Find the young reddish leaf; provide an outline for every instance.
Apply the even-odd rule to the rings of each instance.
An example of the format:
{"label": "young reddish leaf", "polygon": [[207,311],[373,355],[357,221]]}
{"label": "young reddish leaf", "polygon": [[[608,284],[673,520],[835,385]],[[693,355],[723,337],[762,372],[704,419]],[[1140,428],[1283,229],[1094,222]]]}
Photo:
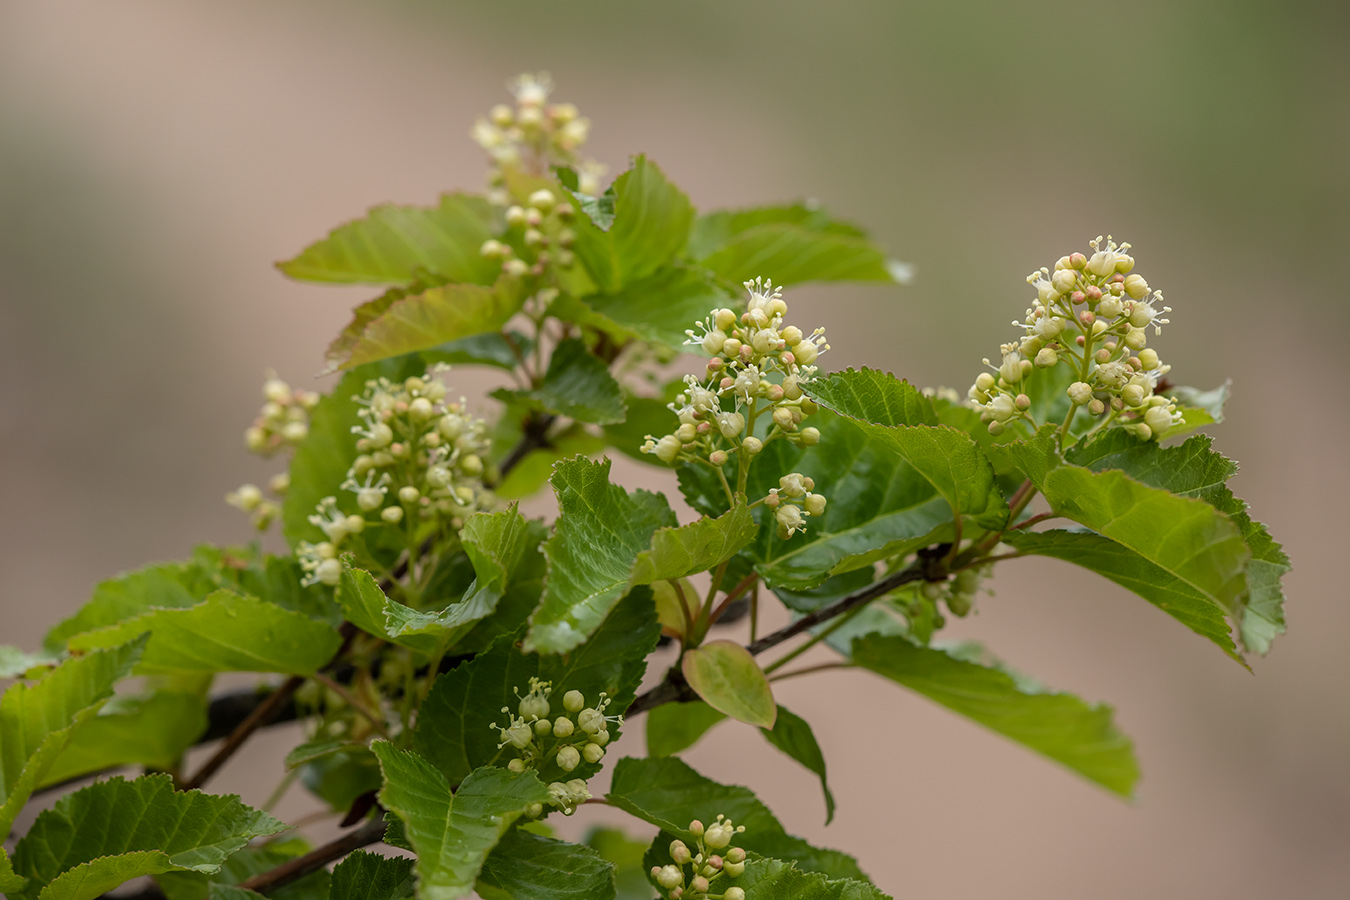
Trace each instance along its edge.
{"label": "young reddish leaf", "polygon": [[773,728],[777,717],[777,709],[768,680],[750,653],[743,647],[731,641],[714,641],[686,652],[681,663],[684,676],[694,691],[712,707],[728,716],[758,727]]}

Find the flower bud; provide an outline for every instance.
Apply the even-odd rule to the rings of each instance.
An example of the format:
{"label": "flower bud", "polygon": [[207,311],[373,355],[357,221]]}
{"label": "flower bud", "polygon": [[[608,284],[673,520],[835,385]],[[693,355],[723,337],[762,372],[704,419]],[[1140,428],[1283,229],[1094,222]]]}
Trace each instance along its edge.
{"label": "flower bud", "polygon": [[578,716],[578,727],[588,734],[594,734],[604,728],[605,723],[603,714],[594,708],[586,708],[581,711]]}
{"label": "flower bud", "polygon": [[402,508],[397,506],[389,506],[381,511],[381,517],[383,521],[389,524],[396,524],[400,522],[404,513]]}
{"label": "flower bud", "polygon": [[722,353],[728,357],[733,357],[738,355],[742,346],[741,340],[734,338],[728,338],[724,343],[722,347]]}
{"label": "flower bud", "polygon": [[692,856],[686,844],[682,841],[678,839],[670,843],[670,853],[671,857],[677,864],[684,865],[691,861]]}
{"label": "flower bud", "polygon": [[513,724],[509,727],[500,730],[500,734],[503,744],[508,743],[518,749],[523,749],[529,746],[533,739],[533,730],[530,725],[522,721]]}
{"label": "flower bud", "polygon": [[1094,398],[1088,404],[1088,409],[1091,415],[1097,416],[1102,414],[1105,409],[1105,405],[1102,400]]}
{"label": "flower bud", "polygon": [[1092,399],[1092,389],[1090,385],[1080,381],[1072,383],[1067,390],[1067,394],[1073,404],[1079,406],[1086,404]]}
{"label": "flower bud", "polygon": [[780,407],[774,410],[772,417],[775,424],[781,429],[785,431],[791,431],[795,429],[795,420],[792,414],[792,410],[785,407]]}
{"label": "flower bud", "polygon": [[582,754],[586,762],[593,764],[600,762],[605,754],[605,750],[599,745],[593,742],[589,742],[583,746]]}
{"label": "flower bud", "polygon": [[705,830],[703,824],[697,819],[691,821],[688,827],[688,831],[696,837],[702,836]]}
{"label": "flower bud", "polygon": [[1125,404],[1131,407],[1139,407],[1143,402],[1145,395],[1143,388],[1136,384],[1129,384],[1121,391],[1121,398]]}
{"label": "flower bud", "polygon": [[690,891],[696,893],[705,893],[709,887],[708,879],[701,875],[693,877],[690,883]]}
{"label": "flower bud", "polygon": [[1115,270],[1117,273],[1126,274],[1130,273],[1134,267],[1135,263],[1134,258],[1124,253],[1116,253],[1116,259]]}
{"label": "flower bud", "polygon": [[996,382],[994,376],[988,372],[984,372],[979,375],[976,380],[975,385],[978,390],[982,392],[987,392],[993,388]]}
{"label": "flower bud", "polygon": [[1001,394],[994,398],[989,407],[995,420],[999,422],[1005,422],[1014,416],[1016,411],[1014,399],[1006,394]]}
{"label": "flower bud", "polygon": [[697,427],[692,423],[684,423],[676,430],[676,436],[684,443],[688,443],[694,441],[697,435],[698,431]]}
{"label": "flower bud", "polygon": [[398,494],[400,501],[406,504],[415,503],[420,497],[420,493],[416,487],[408,485],[399,489]]}
{"label": "flower bud", "polygon": [[556,199],[552,192],[546,188],[542,188],[532,193],[531,193],[527,201],[529,206],[543,213],[547,213],[553,208],[556,203]]}
{"label": "flower bud", "polygon": [[702,348],[710,355],[715,355],[721,352],[727,340],[727,336],[722,330],[714,330],[706,334],[701,343]]}
{"label": "flower bud", "polygon": [[735,829],[718,822],[708,827],[704,837],[705,844],[711,849],[724,849],[730,842]]}
{"label": "flower bud", "polygon": [[1144,422],[1156,436],[1160,436],[1172,427],[1172,414],[1163,406],[1152,406],[1144,413]]}
{"label": "flower bud", "polygon": [[[553,725],[552,732],[555,737],[564,738],[571,736],[574,732],[574,725],[571,720],[563,715],[554,720]],[[563,704],[566,706],[566,697]]]}
{"label": "flower bud", "polygon": [[828,500],[823,495],[812,493],[806,495],[804,502],[804,508],[809,515],[816,516],[823,515]]}
{"label": "flower bud", "polygon": [[1099,277],[1104,277],[1114,273],[1117,261],[1116,253],[1109,250],[1097,250],[1087,262],[1087,269],[1090,273]]}
{"label": "flower bud", "polygon": [[1034,362],[1035,366],[1041,368],[1047,368],[1052,367],[1058,363],[1058,356],[1057,351],[1050,347],[1046,347],[1037,352]]}
{"label": "flower bud", "polygon": [[793,348],[793,354],[797,363],[804,365],[810,365],[818,356],[819,348],[811,341],[804,340]]}
{"label": "flower bud", "polygon": [[1149,292],[1149,287],[1147,282],[1141,275],[1135,274],[1131,274],[1126,277],[1123,284],[1126,294],[1131,298],[1135,300],[1140,300],[1147,296]]}
{"label": "flower bud", "polygon": [[799,434],[800,443],[805,446],[816,446],[820,441],[820,431],[814,427],[808,427],[801,430]]}
{"label": "flower bud", "polygon": [[763,444],[761,440],[755,437],[747,437],[742,441],[741,446],[742,450],[751,456],[758,454],[763,448]]}
{"label": "flower bud", "polygon": [[1127,347],[1132,350],[1139,351],[1145,347],[1147,339],[1146,333],[1141,329],[1132,327],[1124,336],[1124,342]]}
{"label": "flower bud", "polygon": [[1138,355],[1139,360],[1145,371],[1151,371],[1157,368],[1160,363],[1158,355],[1155,350],[1149,348],[1140,351]]}
{"label": "flower bud", "polygon": [[512,758],[507,765],[508,770],[514,773],[519,774],[524,772],[527,766],[522,758]]}
{"label": "flower bud", "polygon": [[576,766],[580,764],[581,758],[579,751],[573,746],[568,745],[559,749],[556,756],[556,761],[559,767],[568,772],[572,771]]}
{"label": "flower bud", "polygon": [[719,449],[712,452],[709,456],[709,461],[712,465],[720,467],[726,463],[727,459],[727,453],[724,451]]}
{"label": "flower bud", "polygon": [[552,730],[552,723],[549,719],[543,718],[534,722],[535,733],[541,736],[547,736],[551,734]]}
{"label": "flower bud", "polygon": [[729,440],[734,440],[740,437],[745,427],[745,419],[742,414],[734,412],[724,412],[716,414],[718,428],[723,437]]}
{"label": "flower bud", "polygon": [[1109,319],[1113,319],[1120,315],[1122,308],[1121,301],[1112,296],[1102,300],[1098,307],[1098,314]]}
{"label": "flower bud", "polygon": [[655,450],[655,455],[662,461],[668,464],[673,463],[676,459],[682,447],[682,442],[678,436],[674,435],[666,435],[657,442]]}
{"label": "flower bud", "polygon": [[526,214],[524,209],[517,205],[512,205],[506,211],[505,218],[508,225],[514,227],[518,227],[526,223]]}
{"label": "flower bud", "polygon": [[1060,269],[1055,272],[1051,278],[1051,282],[1054,288],[1061,294],[1071,291],[1075,286],[1077,279],[1077,273],[1071,269]]}
{"label": "flower bud", "polygon": [[719,330],[725,330],[733,326],[736,320],[736,314],[730,309],[723,308],[716,311],[713,315],[714,323]]}

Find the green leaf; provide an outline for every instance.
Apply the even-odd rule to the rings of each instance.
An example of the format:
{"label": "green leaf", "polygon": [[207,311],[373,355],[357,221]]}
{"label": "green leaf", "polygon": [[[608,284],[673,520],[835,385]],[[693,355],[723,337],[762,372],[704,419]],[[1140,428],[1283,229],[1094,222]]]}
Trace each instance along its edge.
{"label": "green leaf", "polygon": [[740,877],[733,882],[756,900],[891,900],[891,898],[867,882],[851,879],[831,880],[819,874],[801,871],[791,863],[775,859],[749,859]]}
{"label": "green leaf", "polygon": [[422,354],[428,361],[441,362],[452,365],[483,365],[512,371],[520,362],[520,358],[528,354],[533,345],[530,339],[522,333],[513,330],[508,333],[496,332],[480,334],[448,342]]}
{"label": "green leaf", "polygon": [[[601,291],[611,293],[650,275],[675,258],[685,245],[695,212],[687,196],[666,179],[658,167],[644,156],[637,156],[631,168],[614,181],[614,219],[608,230],[602,230],[588,216],[577,217],[574,227],[576,234],[574,252]],[[582,202],[573,198],[575,207],[584,213]]]}
{"label": "green leaf", "polygon": [[701,701],[668,703],[655,707],[647,713],[646,731],[647,751],[650,757],[672,756],[692,747],[710,729],[728,717]]}
{"label": "green leaf", "polygon": [[975,441],[967,434],[950,427],[932,424],[933,408],[910,384],[871,370],[847,370],[811,382],[803,388],[821,405],[860,422],[864,430],[920,472],[948,502],[955,516],[969,516],[984,527],[999,527],[1007,521],[1007,506],[997,488],[992,467]]}
{"label": "green leaf", "polygon": [[824,757],[810,725],[802,719],[780,705],[777,709],[777,719],[772,729],[762,729],[765,738],[774,746],[818,776],[824,796],[827,816],[826,825],[832,820],[835,809],[835,801],[828,785]]}
{"label": "green leaf", "polygon": [[702,215],[696,220],[687,249],[692,258],[702,258],[711,254],[734,238],[755,227],[768,224],[794,225],[811,232],[831,233],[849,237],[864,238],[866,233],[851,224],[834,220],[813,200],[787,205],[751,208],[738,210],[721,210]]}
{"label": "green leaf", "polygon": [[675,525],[675,518],[663,496],[640,489],[631,493],[609,483],[610,460],[592,462],[581,457],[557,463],[552,480],[560,511],[553,536],[543,545],[549,568],[540,605],[533,616],[525,644],[526,652],[567,652],[582,643],[630,588],[630,576],[638,554],[650,548],[653,533],[660,527]]}
{"label": "green leaf", "polygon": [[481,768],[469,774],[453,793],[444,775],[413,751],[400,751],[384,740],[371,744],[383,771],[385,784],[379,795],[382,803],[402,819],[417,855],[418,895],[421,900],[451,900],[469,895],[487,856],[504,834],[531,804],[548,802],[549,791],[533,772],[512,773],[502,768]]}
{"label": "green leaf", "polygon": [[1096,471],[1063,463],[1054,451],[1046,428],[1031,441],[1018,441],[997,447],[999,453],[1014,461],[1040,489],[1052,510],[1128,547],[1194,589],[1232,617],[1241,617],[1247,594],[1245,571],[1251,555],[1237,526],[1226,516],[1203,501],[1180,496],[1140,483],[1119,470]]}
{"label": "green leaf", "polygon": [[1249,595],[1238,622],[1244,646],[1263,654],[1268,651],[1271,641],[1284,631],[1282,576],[1291,569],[1289,558],[1263,525],[1250,518],[1246,503],[1234,496],[1225,483],[1237,472],[1237,464],[1212,450],[1212,440],[1207,436],[1195,436],[1178,446],[1163,447],[1154,442],[1144,442],[1120,430],[1107,433],[1084,448],[1075,448],[1066,456],[1070,462],[1098,471],[1117,468],[1140,482],[1179,495],[1201,499],[1229,517],[1240,532],[1252,555],[1246,570]]}
{"label": "green leaf", "polygon": [[[195,871],[172,871],[155,876],[155,881],[169,900],[205,900],[209,897],[230,900],[255,900],[262,895],[236,887],[252,877],[275,868],[315,849],[302,838],[279,839],[260,844],[248,846],[230,856],[217,872],[209,874]],[[272,900],[329,900],[331,877],[326,869],[321,869],[283,886],[268,890]]]}
{"label": "green leaf", "polygon": [[298,280],[345,283],[395,284],[412,280],[420,269],[435,273],[453,281],[488,285],[496,275],[500,266],[480,254],[481,245],[493,235],[492,207],[480,197],[454,193],[443,195],[438,207],[383,205],[372,208],[366,216],[338,227],[322,240],[311,245],[293,259],[276,264],[282,272]]}
{"label": "green leaf", "polygon": [[1231,628],[1223,610],[1198,590],[1129,548],[1095,533],[1080,531],[1051,530],[1043,532],[1012,532],[1005,534],[1004,541],[1023,553],[1051,557],[1075,564],[1097,573],[1141,596],[1198,634],[1212,641],[1234,659],[1241,662],[1230,634]]}
{"label": "green leaf", "polygon": [[[632,702],[646,670],[646,656],[655,648],[659,633],[653,604],[647,589],[641,587],[625,598],[586,642],[567,655],[523,654],[516,645],[516,636],[504,635],[475,657],[437,678],[419,713],[413,736],[413,749],[439,769],[454,785],[478,767],[502,763],[507,756],[497,746],[501,739],[492,723],[503,724],[502,706],[518,707],[517,691],[526,692],[531,676],[552,683],[555,699],[570,690],[578,690],[593,704],[602,691],[612,699],[607,715],[622,714]],[[591,776],[600,765],[583,762],[567,776],[550,760],[541,769],[541,776],[550,781]],[[610,726],[611,744],[620,736],[615,726]]]}
{"label": "green leaf", "polygon": [[145,649],[146,640],[141,638],[112,649],[93,652],[69,659],[32,684],[13,684],[0,699],[0,797],[4,798],[0,810],[0,834],[7,834],[20,810],[70,741],[112,695],[115,685],[128,674]]}
{"label": "green leaf", "polygon": [[[27,835],[17,845],[14,858],[16,870],[42,885],[41,900],[87,900],[136,877],[184,869],[208,873],[218,871],[227,858],[254,838],[283,831],[287,826],[265,813],[243,805],[237,797],[208,795],[197,791],[175,791],[170,775],[153,775],[131,780],[115,778],[90,786],[61,798],[52,809],[40,813]],[[36,895],[31,886],[28,896]]]}
{"label": "green leaf", "polygon": [[201,692],[171,686],[144,696],[117,696],[106,704],[73,735],[42,780],[41,785],[58,783],[71,778],[120,766],[135,765],[162,770],[170,769],[205,731],[208,725],[206,701]]}
{"label": "green leaf", "polygon": [[642,859],[649,842],[633,840],[618,828],[596,827],[587,832],[585,844],[591,847],[602,857],[615,865],[614,879],[618,900],[650,900],[654,895],[646,874]]}
{"label": "green leaf", "polygon": [[493,396],[504,395],[501,399],[523,403],[532,408],[579,421],[604,425],[624,421],[626,410],[620,387],[608,370],[608,366],[589,352],[581,339],[571,338],[562,341],[555,347],[543,380],[537,388],[523,391],[497,391]]}
{"label": "green leaf", "polygon": [[733,718],[761,728],[772,728],[776,720],[777,709],[768,680],[752,655],[742,646],[732,641],[717,640],[686,651],[681,659],[682,673],[692,689],[713,708]]}
{"label": "green leaf", "polygon": [[593,294],[584,298],[555,304],[554,313],[573,322],[595,328],[623,340],[637,339],[662,345],[678,352],[684,352],[689,330],[698,322],[705,320],[713,309],[732,305],[733,299],[705,270],[681,266],[668,266],[641,280],[610,293]]}
{"label": "green leaf", "polygon": [[[782,440],[769,443],[751,465],[747,496],[765,496],[783,473],[797,471],[814,478],[815,490],[830,500],[823,517],[810,518],[806,532],[783,541],[772,528],[761,528],[759,539],[750,551],[762,576],[775,588],[809,589],[833,575],[871,566],[874,562],[899,556],[949,537],[952,519],[950,507],[928,480],[895,454],[884,441],[854,421],[823,410],[809,420],[822,434],[820,445],[802,449]],[[715,514],[728,508],[717,474],[705,466],[684,466],[679,471],[680,486],[690,504],[704,513]],[[756,511],[762,523],[767,513],[762,508]]]}
{"label": "green leaf", "polygon": [[0,646],[0,679],[9,679],[25,677],[39,677],[46,670],[60,662],[60,655],[49,651],[41,651],[31,654],[27,653],[16,647],[10,646]]}
{"label": "green leaf", "polygon": [[1161,438],[1166,439],[1177,437],[1211,424],[1221,423],[1224,419],[1224,408],[1231,390],[1231,379],[1217,388],[1207,391],[1192,387],[1182,386],[1173,387],[1167,391],[1167,395],[1176,401],[1183,416],[1183,422],[1170,428]]}
{"label": "green leaf", "polygon": [[862,237],[837,231],[811,230],[799,224],[784,222],[767,222],[741,231],[708,255],[699,259],[699,263],[727,282],[738,283],[761,276],[771,277],[776,284],[791,285],[814,281],[873,281],[904,283],[910,279],[910,267],[889,258],[874,244]]}
{"label": "green leaf", "polygon": [[487,858],[478,880],[478,892],[484,900],[612,900],[615,896],[614,866],[589,847],[517,830],[507,834]]}
{"label": "green leaf", "polygon": [[1069,694],[1036,692],[1000,668],[960,659],[942,650],[920,647],[903,637],[871,635],[854,641],[853,661],[1070,768],[1111,791],[1130,797],[1139,772],[1130,741],[1115,728],[1108,705],[1090,705]]}
{"label": "green leaf", "polygon": [[504,275],[490,286],[467,284],[448,284],[395,300],[384,310],[369,321],[347,349],[348,356],[340,360],[342,367],[348,368],[424,350],[432,350],[448,342],[489,332],[498,332],[521,307],[526,296],[519,280]]}
{"label": "green leaf", "polygon": [[652,533],[650,549],[641,551],[632,565],[630,584],[649,584],[663,580],[677,579],[712,570],[729,559],[757,537],[758,527],[749,509],[739,502],[732,510],[717,518],[704,517],[684,526],[661,528]]}
{"label": "green leaf", "polygon": [[16,896],[26,887],[27,879],[15,873],[4,847],[0,845],[0,892],[10,896]]}
{"label": "green leaf", "polygon": [[610,803],[655,826],[689,841],[693,839],[687,827],[693,819],[709,823],[720,813],[747,830],[736,837],[736,845],[755,853],[794,860],[803,870],[823,873],[831,877],[866,879],[853,858],[841,852],[812,847],[803,840],[788,834],[769,810],[748,788],[717,783],[706,778],[675,757],[646,759],[624,758],[615,766],[608,799]]}
{"label": "green leaf", "polygon": [[357,849],[333,869],[329,900],[403,900],[414,896],[413,859],[385,856]]}
{"label": "green leaf", "polygon": [[139,615],[152,608],[184,608],[192,606],[213,589],[211,582],[196,566],[188,561],[153,565],[106,580],[97,585],[90,600],[77,612],[51,629],[44,640],[44,647],[49,651],[57,652],[64,651],[70,638],[78,634],[112,625]]}
{"label": "green leaf", "polygon": [[248,596],[217,590],[196,606],[186,609],[155,610],[113,626],[75,636],[69,644],[76,651],[115,646],[148,631],[151,639],[135,670],[137,674],[168,674],[180,672],[273,672],[294,675],[311,675],[333,658],[342,641],[334,627]]}
{"label": "green leaf", "polygon": [[509,510],[496,513],[477,513],[467,520],[461,531],[461,540],[477,576],[462,594],[440,610],[418,611],[387,597],[369,573],[346,566],[338,591],[338,600],[348,619],[364,631],[429,655],[436,655],[453,646],[479,622],[491,615],[506,592],[509,578],[521,565],[527,554],[535,555],[544,533],[542,524],[524,519],[513,504]]}

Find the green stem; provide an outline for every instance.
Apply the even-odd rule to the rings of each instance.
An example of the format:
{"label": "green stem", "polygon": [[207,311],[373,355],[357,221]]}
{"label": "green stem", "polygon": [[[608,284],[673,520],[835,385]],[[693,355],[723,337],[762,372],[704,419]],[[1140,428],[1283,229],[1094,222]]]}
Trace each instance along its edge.
{"label": "green stem", "polygon": [[763,670],[767,675],[779,669],[815,646],[860,614],[865,607],[860,606],[834,620],[825,628],[813,635],[810,639],[767,666]]}

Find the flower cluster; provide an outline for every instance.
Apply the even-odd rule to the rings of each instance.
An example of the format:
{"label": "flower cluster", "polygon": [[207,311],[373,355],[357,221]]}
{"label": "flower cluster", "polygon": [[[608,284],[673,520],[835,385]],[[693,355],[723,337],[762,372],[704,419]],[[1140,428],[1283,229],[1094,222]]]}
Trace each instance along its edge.
{"label": "flower cluster", "polygon": [[[484,257],[501,260],[503,273],[518,277],[526,275],[542,276],[551,262],[565,269],[575,264],[575,256],[571,248],[577,235],[568,225],[574,215],[574,209],[569,202],[560,202],[549,188],[540,188],[529,196],[525,206],[512,205],[506,210],[507,240],[488,239],[479,250]],[[512,243],[521,244],[523,256],[518,256]]]}
{"label": "flower cluster", "polygon": [[[669,406],[681,423],[673,433],[659,437],[647,435],[641,450],[667,463],[694,462],[720,468],[736,456],[744,463],[762,451],[765,445],[780,438],[808,447],[820,441],[819,429],[801,424],[819,408],[801,389],[816,373],[815,361],[828,348],[822,327],[807,335],[799,327],[783,324],[787,309],[780,288],[761,278],[744,284],[749,293],[748,310],[740,314],[725,308],[714,310],[705,321],[698,324],[701,334],[691,329],[686,343],[701,346],[710,356],[705,377],[685,376],[686,390]],[[784,536],[801,529],[803,515],[820,515],[825,498],[810,494],[802,475],[792,473],[764,500],[774,507]],[[768,422],[767,428],[756,430],[756,422]],[[784,504],[783,500],[802,501]]]}
{"label": "flower cluster", "polygon": [[1174,400],[1154,394],[1160,380],[1170,369],[1147,344],[1146,328],[1152,326],[1156,336],[1168,322],[1161,292],[1151,290],[1146,280],[1133,270],[1135,263],[1128,244],[1118,244],[1108,237],[1104,246],[1100,237],[1091,242],[1092,256],[1077,252],[1057,260],[1053,271],[1043,268],[1026,279],[1038,291],[1035,305],[1027,309],[1024,322],[1013,323],[1026,331],[1022,340],[1002,345],[998,364],[983,360],[994,372],[981,373],[967,395],[995,435],[1002,433],[1012,422],[1025,421],[1036,427],[1028,411],[1033,403],[1022,387],[1034,369],[1068,365],[1076,378],[1066,391],[1076,411],[1080,406],[1099,419],[1096,428],[1121,425],[1145,440],[1162,436],[1182,419]]}
{"label": "flower cluster", "polygon": [[[731,820],[719,814],[715,822],[706,828],[697,819],[691,822],[688,829],[696,840],[696,849],[691,851],[684,841],[677,839],[670,844],[670,854],[674,865],[654,866],[651,870],[652,879],[664,890],[669,900],[703,900],[703,898],[720,896],[724,900],[744,900],[745,894],[742,888],[729,886],[719,895],[710,893],[721,879],[735,879],[744,872],[746,853],[742,848],[730,846],[733,837],[745,831],[745,826],[734,826]],[[685,866],[691,870],[686,880]]]}
{"label": "flower cluster", "polygon": [[328,540],[317,544],[302,541],[297,552],[307,583],[336,584],[342,575],[338,555],[348,540],[362,534],[369,527],[398,527],[411,534],[445,525],[457,528],[468,515],[492,502],[482,483],[483,455],[488,447],[486,423],[465,413],[464,401],[446,402],[447,389],[440,377],[449,367],[437,364],[425,373],[396,383],[384,378],[368,381],[362,394],[353,398],[359,405],[362,424],[353,426],[358,454],[340,488],[355,495],[356,513],[343,513],[335,496],[324,497],[308,520],[322,531]]}
{"label": "flower cluster", "polygon": [[520,169],[535,175],[549,174],[554,166],[577,166],[581,193],[597,194],[605,168],[594,160],[578,161],[578,151],[589,135],[590,120],[580,116],[576,106],[570,103],[549,103],[548,99],[554,87],[548,73],[518,75],[508,86],[516,101],[515,109],[503,103],[493,107],[486,118],[478,118],[472,131],[473,139],[488,152],[494,164],[490,179],[489,200],[502,207],[509,202],[505,182],[507,169]]}
{"label": "flower cluster", "polygon": [[[245,443],[249,450],[268,459],[283,450],[291,450],[305,440],[309,433],[309,413],[318,404],[320,397],[316,392],[294,390],[272,372],[268,372],[262,390],[264,402],[257,417],[245,432]],[[280,505],[274,500],[267,499],[260,487],[247,483],[224,497],[227,503],[250,515],[257,530],[265,530],[280,513]],[[268,482],[272,494],[280,496],[290,487],[288,473],[279,473]]]}
{"label": "flower cluster", "polygon": [[919,590],[925,599],[934,604],[944,602],[950,612],[958,618],[965,618],[971,611],[985,573],[981,568],[964,569],[956,574],[954,578],[944,582],[923,582]]}
{"label": "flower cluster", "polygon": [[804,516],[822,516],[827,502],[823,495],[812,493],[815,480],[796,472],[780,477],[779,487],[771,489],[764,502],[774,513],[777,525],[777,533],[781,539],[788,539],[796,532],[805,529]]}
{"label": "flower cluster", "polygon": [[[609,724],[622,725],[622,716],[606,716],[604,712],[611,700],[603,691],[594,706],[588,706],[583,694],[576,690],[567,691],[562,698],[563,715],[550,719],[552,683],[531,677],[528,693],[520,699],[516,715],[507,706],[501,709],[509,718],[506,726],[490,725],[500,735],[499,749],[510,746],[520,753],[508,763],[508,769],[517,773],[539,768],[552,760],[564,773],[570,773],[582,763],[596,764],[604,757],[606,744],[610,741]],[[549,784],[550,804],[570,816],[590,795],[582,778],[564,782],[558,781]],[[542,803],[527,812],[533,817],[543,814]]]}

